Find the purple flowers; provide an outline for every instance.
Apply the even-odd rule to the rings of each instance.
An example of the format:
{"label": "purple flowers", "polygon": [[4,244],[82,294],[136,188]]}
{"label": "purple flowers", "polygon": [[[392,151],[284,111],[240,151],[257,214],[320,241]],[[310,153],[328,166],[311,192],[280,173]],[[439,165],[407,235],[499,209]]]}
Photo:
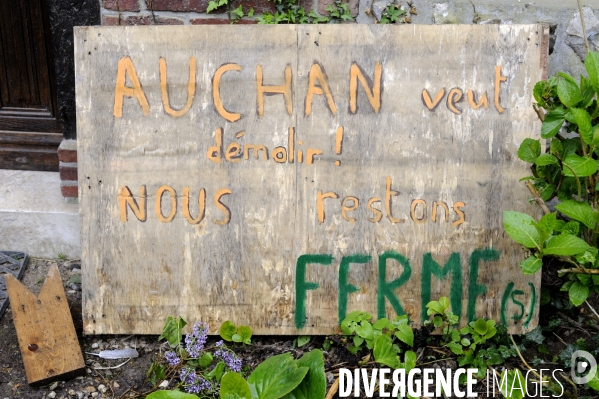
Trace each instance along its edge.
{"label": "purple flowers", "polygon": [[207,339],[207,335],[209,327],[206,323],[196,322],[194,326],[191,334],[186,335],[185,340],[185,348],[187,352],[191,358],[197,358],[200,356],[200,352],[203,350]]}
{"label": "purple flowers", "polygon": [[183,384],[187,393],[198,393],[204,390],[208,390],[212,388],[212,384],[200,376],[198,376],[193,368],[182,368],[181,372],[179,377]]}
{"label": "purple flowers", "polygon": [[216,342],[214,350],[205,350],[209,328],[208,323],[196,322],[193,326],[192,331],[188,334],[173,348],[164,353],[164,363],[179,371],[180,386],[185,392],[200,395],[216,395],[220,387],[216,377],[227,371],[241,372],[242,360],[221,340]]}
{"label": "purple flowers", "polygon": [[221,345],[216,344],[219,346],[219,349],[215,351],[214,355],[220,358],[224,361],[226,365],[231,371],[240,372],[241,370],[242,362],[240,358],[234,353]]}
{"label": "purple flowers", "polygon": [[173,351],[169,351],[165,353],[165,358],[168,363],[171,367],[177,366],[181,361],[181,359],[177,356],[176,352]]}

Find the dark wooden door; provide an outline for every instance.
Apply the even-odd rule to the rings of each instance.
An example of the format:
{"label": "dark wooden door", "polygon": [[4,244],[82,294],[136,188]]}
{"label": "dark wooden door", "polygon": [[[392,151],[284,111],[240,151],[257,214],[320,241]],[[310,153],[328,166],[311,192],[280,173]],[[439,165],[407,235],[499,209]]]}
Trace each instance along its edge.
{"label": "dark wooden door", "polygon": [[55,75],[47,8],[44,0],[2,0],[0,4],[0,168],[54,171],[58,170],[57,149],[63,137],[57,110]]}

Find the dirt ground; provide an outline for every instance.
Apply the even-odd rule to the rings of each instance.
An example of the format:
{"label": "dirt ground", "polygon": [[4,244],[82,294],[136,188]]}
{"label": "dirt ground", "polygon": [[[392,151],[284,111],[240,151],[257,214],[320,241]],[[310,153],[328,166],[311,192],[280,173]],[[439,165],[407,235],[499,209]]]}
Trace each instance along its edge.
{"label": "dirt ground", "polygon": [[[34,294],[38,295],[50,266],[57,265],[61,274],[74,323],[86,364],[86,375],[66,381],[61,381],[37,388],[30,387],[27,382],[10,307],[0,319],[0,399],[11,398],[54,398],[58,399],[75,398],[120,398],[137,397],[153,388],[149,383],[144,384],[147,372],[153,360],[166,349],[163,342],[159,343],[156,336],[83,336],[82,331],[81,300],[81,285],[73,282],[72,276],[80,275],[80,260],[58,260],[30,259],[22,281]],[[298,358],[303,352],[323,344],[316,342],[309,344],[299,350],[293,348],[294,337],[260,337],[253,339],[253,345],[244,348],[240,347],[235,351],[242,357],[244,366],[248,366],[252,369],[267,357],[285,352],[293,352]],[[120,366],[125,360],[105,360],[91,354],[102,350],[134,348],[139,352],[139,356]],[[329,366],[341,367],[345,364],[357,364],[359,357],[350,354],[344,350],[334,351],[340,348],[333,348],[328,354],[327,362]],[[213,336],[208,339],[207,347],[221,338]],[[329,373],[330,383],[333,376]]]}
{"label": "dirt ground", "polygon": [[[154,387],[145,382],[146,374],[153,360],[159,358],[166,348],[155,336],[83,336],[81,310],[80,260],[58,260],[30,259],[22,281],[34,294],[38,295],[50,266],[57,265],[60,271],[86,365],[86,375],[66,381],[60,381],[37,388],[30,387],[27,382],[10,307],[0,319],[0,399],[13,398],[48,398],[53,399],[82,398],[123,398],[142,397]],[[551,304],[541,308],[541,322],[545,336],[543,345],[536,345],[521,337],[516,339],[527,349],[522,353],[527,362],[542,361],[540,367],[566,368],[560,358],[572,344],[585,345],[587,350],[595,350],[599,324],[584,306],[577,309],[560,308],[559,302],[553,298]],[[325,337],[313,337],[309,343],[298,349],[294,344],[295,337],[278,336],[274,337],[253,337],[251,346],[236,346],[235,351],[241,358],[247,370],[252,370],[267,357],[290,351],[297,359],[305,352],[315,348],[322,349]],[[331,349],[323,352],[328,383],[327,391],[334,381],[340,367],[355,368],[365,363],[369,367],[376,367],[375,363],[364,358],[365,352],[353,355],[345,349],[343,336],[327,337],[334,343]],[[422,336],[422,332],[416,332],[416,341],[422,342],[417,349],[418,365],[430,364],[422,367],[438,367],[455,369],[457,365],[455,358],[450,352]],[[139,357],[132,359],[123,365],[124,360],[105,360],[93,355],[103,350],[133,348],[139,352]],[[551,296],[559,295],[559,283],[554,273],[544,273],[544,286],[552,289]],[[505,366],[527,370],[520,359],[514,356],[506,362]],[[485,384],[482,380],[474,391],[480,392],[479,398],[488,398]],[[595,398],[599,396],[580,387],[578,397]],[[210,337],[206,347],[213,345],[221,337]],[[599,299],[595,297],[592,306],[599,310]],[[546,327],[550,323],[557,324],[555,328]],[[169,387],[173,387],[176,381],[170,381]]]}
{"label": "dirt ground", "polygon": [[[87,368],[87,374],[69,381],[55,383],[45,387],[33,388],[28,385],[26,378],[10,307],[0,319],[0,398],[88,398],[95,397],[102,398],[117,397],[131,389],[137,389],[143,381],[153,355],[158,351],[160,346],[155,337],[131,336],[82,336],[81,299],[81,285],[73,282],[68,283],[72,276],[80,275],[80,261],[30,259],[22,281],[34,294],[38,295],[49,269],[53,264],[58,266],[62,277],[74,322]],[[122,349],[127,347],[136,348],[141,355],[120,368],[111,370],[106,368],[120,364],[124,360],[105,360],[86,353],[96,353],[103,349]]]}

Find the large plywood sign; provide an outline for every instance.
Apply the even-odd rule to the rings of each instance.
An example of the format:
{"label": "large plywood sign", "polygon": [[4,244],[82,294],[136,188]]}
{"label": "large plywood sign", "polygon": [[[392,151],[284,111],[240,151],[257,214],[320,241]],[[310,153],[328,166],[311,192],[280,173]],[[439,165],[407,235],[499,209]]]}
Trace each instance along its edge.
{"label": "large plywood sign", "polygon": [[425,303],[446,295],[463,323],[483,315],[506,323],[514,333],[537,326],[540,276],[523,276],[518,265],[526,253],[508,238],[502,227],[502,210],[535,211],[518,179],[530,173],[515,154],[524,137],[535,137],[540,127],[531,105],[533,85],[542,78],[547,36],[542,26],[393,26],[329,25],[325,26],[91,27],[76,29],[76,68],[79,188],[82,231],[85,332],[93,334],[159,333],[168,315],[209,322],[214,332],[224,320],[250,325],[257,334],[332,334],[348,312],[361,309],[379,317],[407,314],[416,326],[426,319]]}

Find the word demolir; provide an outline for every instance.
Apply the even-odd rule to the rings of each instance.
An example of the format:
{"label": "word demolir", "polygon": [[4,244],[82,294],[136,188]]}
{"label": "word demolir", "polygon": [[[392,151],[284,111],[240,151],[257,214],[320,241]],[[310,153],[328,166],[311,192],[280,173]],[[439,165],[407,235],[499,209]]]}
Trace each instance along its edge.
{"label": "word demolir", "polygon": [[[404,397],[408,395],[419,397],[442,397],[442,392],[448,396],[475,398],[478,394],[472,391],[477,382],[474,376],[479,369],[467,369],[461,368],[454,371],[431,368],[413,368],[407,374],[405,369],[392,370],[388,368],[374,369],[358,369],[352,370],[341,368],[339,372],[339,397],[373,397],[376,385],[380,388],[378,393],[380,397]],[[459,379],[461,375],[466,375],[466,388],[460,387]],[[364,392],[363,396],[360,391]]]}

